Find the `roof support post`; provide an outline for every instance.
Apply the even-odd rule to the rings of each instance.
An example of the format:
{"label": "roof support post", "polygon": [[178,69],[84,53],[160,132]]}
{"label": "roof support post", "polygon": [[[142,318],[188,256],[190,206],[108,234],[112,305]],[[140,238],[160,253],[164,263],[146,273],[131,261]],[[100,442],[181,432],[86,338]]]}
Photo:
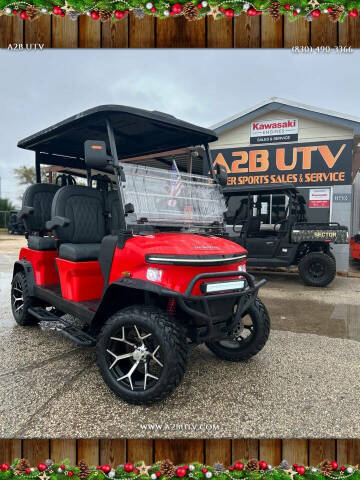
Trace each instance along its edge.
{"label": "roof support post", "polygon": [[41,165],[40,157],[40,153],[36,151],[35,154],[35,167],[36,179],[36,183],[41,183],[41,174],[40,163]]}
{"label": "roof support post", "polygon": [[213,180],[216,180],[215,172],[214,171],[212,158],[211,153],[209,147],[209,146],[207,143],[203,146],[205,146],[205,150],[207,159],[208,161],[210,173]]}

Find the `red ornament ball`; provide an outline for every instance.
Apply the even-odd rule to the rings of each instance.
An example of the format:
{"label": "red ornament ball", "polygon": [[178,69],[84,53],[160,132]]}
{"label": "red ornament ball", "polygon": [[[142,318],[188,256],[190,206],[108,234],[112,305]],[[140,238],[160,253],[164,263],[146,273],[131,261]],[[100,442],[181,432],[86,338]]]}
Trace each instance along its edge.
{"label": "red ornament ball", "polygon": [[110,472],[111,470],[111,466],[108,464],[104,464],[103,466],[102,464],[101,470],[106,474]]}
{"label": "red ornament ball", "polygon": [[345,466],[341,466],[341,471],[345,471],[346,467],[345,469]]}
{"label": "red ornament ball", "polygon": [[241,462],[237,462],[234,464],[234,468],[237,470],[243,470],[244,468],[244,464]]}
{"label": "red ornament ball", "polygon": [[261,461],[260,460],[259,465],[260,470],[266,470],[267,468],[267,463],[265,461]]}
{"label": "red ornament ball", "polygon": [[177,477],[180,477],[181,478],[185,476],[187,472],[186,468],[180,467],[176,469],[176,473]]}
{"label": "red ornament ball", "polygon": [[23,10],[20,14],[20,18],[24,20],[26,20],[28,17],[27,13],[24,11]]}
{"label": "red ornament ball", "polygon": [[39,463],[37,468],[38,468],[39,471],[42,472],[46,470],[47,469],[47,465],[44,463]]}
{"label": "red ornament ball", "polygon": [[199,3],[198,5],[197,3],[197,8],[200,10],[203,8],[201,3]]}
{"label": "red ornament ball", "polygon": [[232,471],[234,470],[234,467],[228,467],[230,468],[227,470]]}
{"label": "red ornament ball", "polygon": [[135,469],[134,468],[133,464],[129,462],[130,463],[126,463],[124,466],[124,470],[127,472],[131,472]]}
{"label": "red ornament ball", "polygon": [[94,20],[99,20],[100,17],[98,12],[96,11],[92,11],[91,14],[91,18]]}
{"label": "red ornament ball", "polygon": [[298,14],[298,13],[295,9],[293,12],[293,16],[297,16]]}
{"label": "red ornament ball", "polygon": [[335,461],[333,461],[330,463],[333,469],[333,470],[337,470],[338,468],[338,463]]}
{"label": "red ornament ball", "polygon": [[205,473],[209,472],[208,471],[208,469],[204,467],[203,469],[202,467],[202,472]]}
{"label": "red ornament ball", "polygon": [[2,463],[0,467],[0,470],[3,472],[7,471],[7,469],[8,471],[10,467],[9,464],[5,463]]}
{"label": "red ornament ball", "polygon": [[157,12],[156,11],[156,8],[154,7],[152,7],[150,11],[153,13]]}
{"label": "red ornament ball", "polygon": [[115,18],[120,19],[122,19],[123,18],[125,14],[124,12],[120,10],[116,10],[114,13]]}
{"label": "red ornament ball", "polygon": [[182,5],[179,3],[177,3],[172,6],[172,12],[173,10],[174,14],[178,14],[181,13],[182,9]]}
{"label": "red ornament ball", "polygon": [[296,469],[297,473],[300,475],[304,475],[306,470],[305,467],[301,466],[298,466]]}
{"label": "red ornament ball", "polygon": [[31,469],[29,468],[27,468],[26,471],[27,474],[30,474],[31,473]]}
{"label": "red ornament ball", "polygon": [[[60,467],[63,471],[66,467],[63,463]],[[99,470],[101,467],[98,467]]]}
{"label": "red ornament ball", "polygon": [[349,16],[353,18],[357,17],[358,15],[358,10],[355,8],[349,12]]}
{"label": "red ornament ball", "polygon": [[230,18],[234,17],[234,10],[230,8],[228,9],[226,9],[225,12],[225,16],[228,18]]}
{"label": "red ornament ball", "polygon": [[54,11],[52,12],[56,15],[60,15],[62,13],[62,9],[58,6],[54,6],[52,11]]}
{"label": "red ornament ball", "polygon": [[318,9],[316,9],[311,12],[313,13],[311,13],[314,18],[318,18],[321,14],[321,11]]}
{"label": "red ornament ball", "polygon": [[73,477],[71,476],[75,476],[74,475],[73,471],[69,471],[68,474],[68,476]]}
{"label": "red ornament ball", "polygon": [[251,7],[247,10],[247,15],[250,16],[256,16],[257,14],[257,10],[255,8]]}
{"label": "red ornament ball", "polygon": [[162,477],[160,476],[162,475],[160,471],[158,471],[157,473],[156,471],[156,476],[158,477]]}
{"label": "red ornament ball", "polygon": [[18,10],[14,9],[12,13],[14,14],[12,15],[17,15],[18,14]]}
{"label": "red ornament ball", "polygon": [[287,10],[291,9],[290,8],[290,5],[288,4],[287,4],[283,7]]}

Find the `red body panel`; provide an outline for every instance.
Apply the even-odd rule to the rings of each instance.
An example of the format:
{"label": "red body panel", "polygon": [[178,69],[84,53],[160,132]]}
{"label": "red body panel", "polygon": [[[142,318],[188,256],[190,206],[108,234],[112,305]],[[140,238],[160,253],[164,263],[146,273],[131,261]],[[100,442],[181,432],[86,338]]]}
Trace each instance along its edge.
{"label": "red body panel", "polygon": [[352,258],[360,260],[360,243],[357,242],[353,239],[355,238],[350,238],[349,242],[350,244],[350,253]]}
{"label": "red body panel", "polygon": [[104,281],[100,266],[98,261],[77,262],[56,258],[56,262],[58,267],[60,279],[61,290],[63,298],[67,300],[78,301],[76,302],[97,299],[101,297],[104,285]]}
{"label": "red body panel", "polygon": [[59,277],[57,272],[55,268],[55,259],[57,255],[57,251],[39,251],[30,249],[25,247],[20,250],[19,259],[28,261],[32,264],[35,280],[36,285],[59,284]]}
{"label": "red body panel", "polygon": [[[182,233],[160,233],[146,236],[134,236],[127,241],[123,249],[116,248],[109,279],[110,283],[122,277],[124,272],[129,272],[132,278],[147,280],[147,269],[150,267],[159,269],[163,272],[161,281],[156,283],[172,290],[184,293],[191,279],[199,273],[232,271],[237,270],[239,265],[246,264],[245,260],[228,265],[212,266],[195,266],[157,265],[153,263],[146,263],[144,255],[155,254],[180,255],[207,255],[240,254],[246,253],[246,250],[237,244],[223,238]],[[201,295],[199,281],[193,290],[193,294]]]}

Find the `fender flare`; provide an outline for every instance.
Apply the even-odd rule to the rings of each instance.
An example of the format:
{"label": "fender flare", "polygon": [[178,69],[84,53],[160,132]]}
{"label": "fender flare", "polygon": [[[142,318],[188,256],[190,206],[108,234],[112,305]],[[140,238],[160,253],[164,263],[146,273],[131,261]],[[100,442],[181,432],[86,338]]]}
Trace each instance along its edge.
{"label": "fender flare", "polygon": [[20,271],[21,271],[25,274],[27,281],[30,296],[34,296],[34,291],[36,283],[35,282],[35,278],[32,265],[29,261],[25,260],[17,260],[14,265],[13,272],[13,276]]}

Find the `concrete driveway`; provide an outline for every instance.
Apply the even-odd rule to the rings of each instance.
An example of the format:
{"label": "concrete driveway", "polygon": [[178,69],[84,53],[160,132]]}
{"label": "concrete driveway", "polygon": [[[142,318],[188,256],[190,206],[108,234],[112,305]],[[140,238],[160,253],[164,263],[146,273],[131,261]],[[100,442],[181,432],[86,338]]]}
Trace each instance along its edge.
{"label": "concrete driveway", "polygon": [[239,364],[221,361],[204,347],[198,347],[192,351],[184,381],[171,397],[160,404],[149,407],[137,407],[126,404],[108,390],[97,370],[94,350],[80,349],[56,332],[33,327],[22,328],[15,324],[10,313],[9,296],[12,265],[20,240],[5,247],[0,241],[0,322],[0,438],[68,437],[195,438],[245,437],[250,438],[352,438],[360,436],[359,388],[360,384],[360,278],[337,278],[331,286],[325,289],[315,289],[303,286],[294,274],[264,274],[270,281],[261,291],[261,297],[270,311],[273,329],[269,340],[263,351],[247,363]]}

